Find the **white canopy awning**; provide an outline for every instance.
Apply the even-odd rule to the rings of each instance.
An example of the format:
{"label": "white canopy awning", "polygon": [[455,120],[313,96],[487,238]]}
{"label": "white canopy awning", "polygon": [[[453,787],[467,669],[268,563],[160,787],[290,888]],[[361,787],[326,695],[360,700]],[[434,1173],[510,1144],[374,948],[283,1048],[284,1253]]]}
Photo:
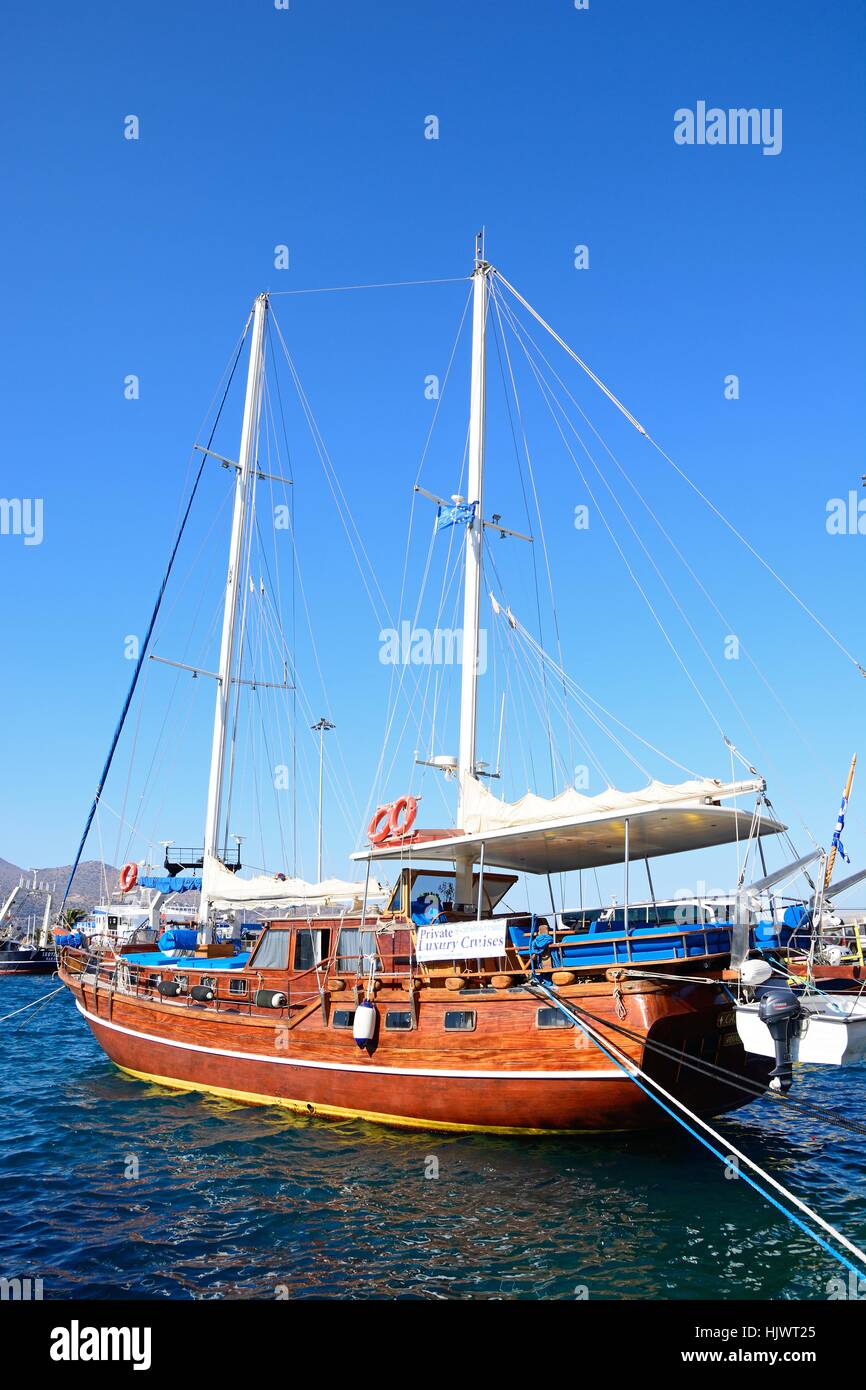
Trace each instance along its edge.
{"label": "white canopy awning", "polygon": [[[260,875],[249,879],[243,878],[227,869],[219,860],[208,855],[203,871],[203,892],[212,906],[220,910],[243,908],[254,910],[280,909],[310,905],[315,907],[363,900],[364,882],[356,883],[335,879],[328,879],[318,883],[310,883],[301,879]],[[387,897],[389,891],[371,879],[368,889],[368,902]]]}
{"label": "white canopy awning", "polygon": [[528,792],[516,802],[507,802],[498,798],[476,778],[467,779],[463,800],[463,828],[469,835],[562,820],[572,822],[616,812],[629,815],[648,807],[679,805],[702,805],[738,796],[757,795],[765,790],[763,779],[724,783],[714,779],[696,778],[677,784],[668,784],[652,779],[644,790],[624,791],[611,787],[594,796],[587,796],[570,787],[554,798],[545,798]]}
{"label": "white canopy awning", "polygon": [[[356,859],[444,860],[469,859],[478,863],[483,845],[485,864],[518,872],[549,873],[605,866],[624,861],[627,823],[630,858],[651,858],[749,839],[754,812],[720,804],[721,798],[756,796],[765,789],[762,779],[726,784],[711,779],[697,779],[674,786],[653,782],[643,791],[627,793],[613,789],[591,798],[572,790],[549,800],[529,795],[514,803],[502,802],[476,782],[469,784],[464,802],[466,832],[424,842],[422,829],[412,843],[397,844],[354,855]],[[781,833],[786,826],[764,815],[757,830],[762,835]]]}

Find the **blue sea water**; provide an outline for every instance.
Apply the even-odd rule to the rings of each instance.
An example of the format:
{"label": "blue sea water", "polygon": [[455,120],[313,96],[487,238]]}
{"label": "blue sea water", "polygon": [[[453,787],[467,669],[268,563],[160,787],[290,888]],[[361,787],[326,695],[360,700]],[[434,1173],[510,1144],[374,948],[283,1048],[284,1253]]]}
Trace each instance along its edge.
{"label": "blue sea water", "polygon": [[[828,1299],[828,1282],[845,1271],[747,1186],[680,1131],[580,1140],[414,1134],[361,1123],[325,1121],[163,1089],[126,1078],[105,1059],[65,991],[41,1007],[0,1024],[0,1275],[43,1279],[44,1298],[290,1298]],[[866,1143],[863,1135],[830,1126],[807,1111],[767,1097],[718,1124],[719,1130],[862,1247],[866,1242]],[[798,1070],[795,1094],[866,1124],[866,1068]],[[57,982],[46,978],[0,979],[0,1016],[46,994]]]}

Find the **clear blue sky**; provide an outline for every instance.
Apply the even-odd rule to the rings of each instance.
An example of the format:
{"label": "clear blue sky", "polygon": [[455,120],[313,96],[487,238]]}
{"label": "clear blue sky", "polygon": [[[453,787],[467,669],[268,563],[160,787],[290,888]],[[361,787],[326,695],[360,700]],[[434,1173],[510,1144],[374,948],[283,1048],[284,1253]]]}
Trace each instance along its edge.
{"label": "clear blue sky", "polygon": [[[70,6],[51,1],[8,14],[2,64],[3,199],[2,496],[44,499],[43,544],[0,536],[4,604],[0,856],[27,865],[70,860],[130,673],[122,640],[143,630],[187,483],[189,450],[256,291],[468,274],[475,228],[486,223],[490,258],[564,334],[667,449],[864,663],[864,535],[828,536],[827,500],[864,490],[864,77],[866,13],[860,1],[699,4],[549,0],[420,6],[296,0],[283,12],[269,2]],[[864,763],[847,836],[858,863],[865,856],[866,746],[860,745],[866,683],[650,450],[583,385],[584,402],[783,696],[805,740],[785,721],[745,661],[722,664],[762,743],[725,714],[724,725],[769,776],[778,807],[829,837],[850,753],[859,748]],[[397,598],[410,490],[431,416],[423,379],[444,369],[465,289],[449,286],[273,300],[343,484],[387,591]],[[729,773],[723,749],[597,523],[578,537],[573,508],[587,499],[572,466],[542,444],[537,463],[567,663],[575,678],[646,736],[711,775]],[[298,441],[296,497],[306,585],[315,601],[332,712],[359,805],[365,806],[388,698],[377,633],[308,443]],[[697,105],[783,109],[783,150],[675,145],[674,111]],[[201,837],[210,691],[179,743],[161,837],[189,842]],[[432,490],[453,490],[465,426],[465,380],[424,478]],[[325,871],[342,873],[357,830],[334,815]],[[508,513],[515,482],[492,456],[488,509]],[[724,635],[684,588],[681,595],[716,655]],[[108,800],[119,805],[130,744],[125,744]],[[224,563],[224,530],[208,549],[215,577]],[[141,399],[124,400],[124,377],[140,376]],[[590,269],[574,270],[574,245],[590,247]],[[724,399],[726,374],[740,376],[740,400]],[[124,140],[124,117],[140,117],[140,140]],[[396,795],[410,779],[405,758],[388,789]],[[274,269],[274,246],[289,246],[290,269]],[[423,138],[428,115],[439,117],[439,140]],[[225,495],[210,480],[206,508]]]}

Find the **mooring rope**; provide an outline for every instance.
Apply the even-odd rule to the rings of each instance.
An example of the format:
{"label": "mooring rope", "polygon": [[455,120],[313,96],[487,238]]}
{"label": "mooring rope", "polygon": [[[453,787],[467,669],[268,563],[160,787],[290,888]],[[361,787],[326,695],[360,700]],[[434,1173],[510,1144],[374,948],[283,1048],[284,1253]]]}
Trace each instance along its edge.
{"label": "mooring rope", "polygon": [[779,1103],[793,1105],[809,1113],[812,1118],[823,1120],[826,1124],[866,1136],[866,1125],[848,1117],[835,1110],[815,1104],[801,1097],[768,1090],[762,1083],[748,1079],[730,1069],[704,1059],[692,1057],[676,1049],[592,1013],[571,1002],[570,1007],[583,1016],[603,1025],[606,1029],[643,1044],[646,1048],[680,1064],[709,1078],[722,1081],[733,1089],[738,1089],[755,1100],[767,1096]]}
{"label": "mooring rope", "polygon": [[[747,1155],[730,1143],[727,1154],[717,1148],[693,1126],[698,1126],[722,1145],[726,1143],[725,1138],[646,1073],[614,1044],[606,1045],[596,1029],[582,1021],[559,997],[556,990],[535,977],[528,987],[532,993],[536,989],[577,1026],[633,1083],[725,1165],[729,1166],[731,1155],[746,1164],[862,1262],[859,1268],[791,1211],[746,1172],[738,1173],[742,1178],[794,1224],[859,1279],[866,1277],[866,1254],[833,1226]],[[667,1105],[659,1096],[671,1103]]]}
{"label": "mooring rope", "polygon": [[66,989],[66,985],[62,984],[57,988],[49,993],[38,998],[0,1018],[0,1023],[5,1022],[14,1017],[57,995]]}

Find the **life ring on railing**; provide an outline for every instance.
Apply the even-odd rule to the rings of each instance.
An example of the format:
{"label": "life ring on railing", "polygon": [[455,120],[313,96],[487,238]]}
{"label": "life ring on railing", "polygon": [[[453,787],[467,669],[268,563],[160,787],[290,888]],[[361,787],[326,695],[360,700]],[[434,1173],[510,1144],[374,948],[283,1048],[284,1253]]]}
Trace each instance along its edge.
{"label": "life ring on railing", "polygon": [[390,825],[390,818],[392,809],[390,805],[378,807],[371,820],[367,830],[369,842],[374,845],[380,845],[388,838],[391,832]]}
{"label": "life ring on railing", "polygon": [[390,810],[388,825],[389,835],[396,838],[405,837],[411,830],[417,816],[417,799],[410,795],[404,795],[394,802]]}
{"label": "life ring on railing", "polygon": [[367,829],[369,842],[375,846],[381,845],[387,840],[393,838],[404,838],[410,831],[414,824],[417,813],[417,799],[410,795],[404,795],[393,803],[378,807]]}
{"label": "life ring on railing", "polygon": [[121,891],[125,893],[130,891],[136,885],[138,878],[138,865],[130,862],[125,864],[121,870],[119,882]]}

